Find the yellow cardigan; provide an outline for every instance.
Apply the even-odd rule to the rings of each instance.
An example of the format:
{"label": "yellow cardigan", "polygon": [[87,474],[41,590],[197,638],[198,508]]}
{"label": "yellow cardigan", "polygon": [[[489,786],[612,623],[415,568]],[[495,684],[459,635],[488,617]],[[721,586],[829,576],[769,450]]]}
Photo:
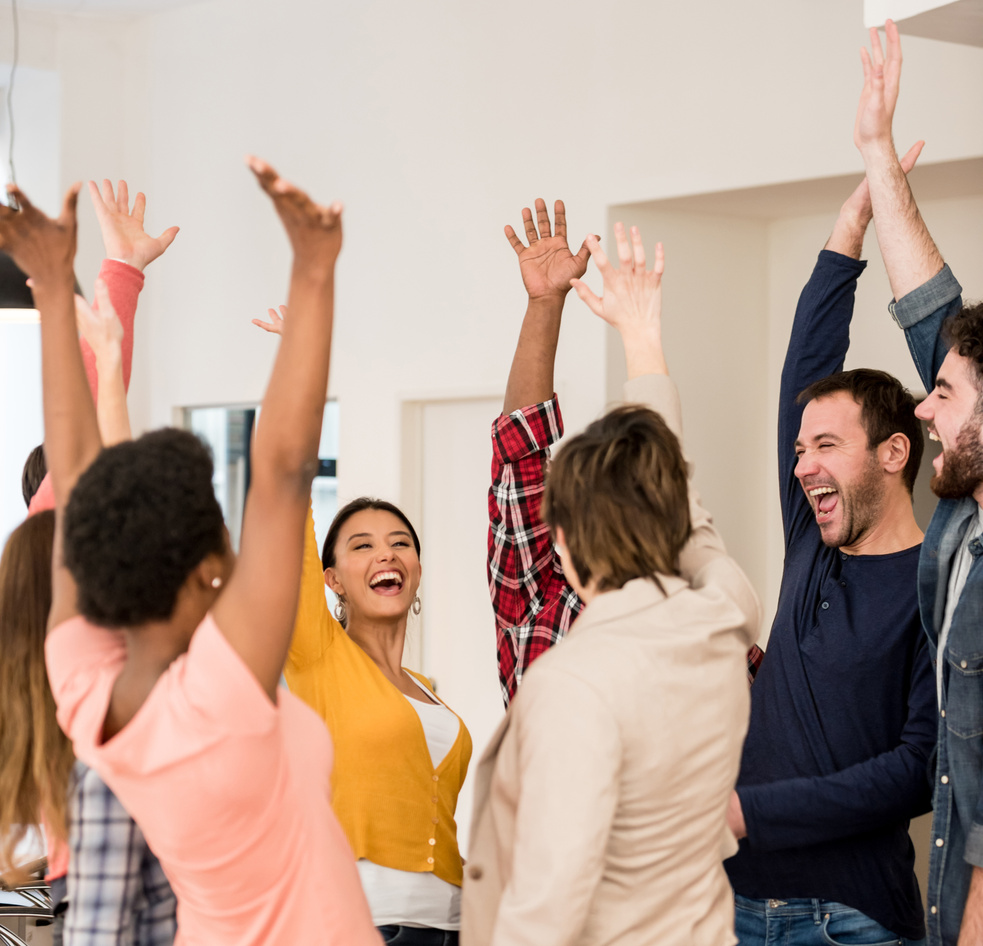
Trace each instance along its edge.
{"label": "yellow cardigan", "polygon": [[[309,512],[306,530],[302,578],[295,628],[284,672],[289,688],[325,719],[336,749],[332,776],[333,806],[357,859],[364,858],[382,866],[414,872],[430,871],[443,880],[460,887],[463,877],[454,813],[472,751],[471,738],[462,720],[454,746],[434,770],[420,719],[404,695],[387,680],[368,655],[352,640],[330,613],[325,599],[323,574],[315,536],[313,518]],[[425,677],[413,674],[431,693]]]}

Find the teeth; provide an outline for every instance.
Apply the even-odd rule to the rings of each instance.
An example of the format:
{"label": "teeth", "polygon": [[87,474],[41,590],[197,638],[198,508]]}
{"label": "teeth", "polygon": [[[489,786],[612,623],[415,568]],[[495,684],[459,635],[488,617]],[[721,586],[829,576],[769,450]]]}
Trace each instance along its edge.
{"label": "teeth", "polygon": [[837,491],[831,487],[818,487],[809,491],[809,495],[812,497],[830,493],[834,493]]}
{"label": "teeth", "polygon": [[402,584],[402,577],[397,571],[386,571],[375,574],[370,580],[370,588],[375,586],[383,581],[390,580],[396,581]]}
{"label": "teeth", "polygon": [[929,433],[929,439],[932,441],[940,442],[940,438],[935,432],[930,430]]}

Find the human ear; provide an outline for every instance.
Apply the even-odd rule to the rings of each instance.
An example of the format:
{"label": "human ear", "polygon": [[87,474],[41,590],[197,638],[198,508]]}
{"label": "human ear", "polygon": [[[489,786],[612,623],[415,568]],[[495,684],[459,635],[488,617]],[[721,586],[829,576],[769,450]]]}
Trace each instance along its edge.
{"label": "human ear", "polygon": [[910,454],[910,442],[904,434],[897,432],[881,443],[878,448],[878,458],[882,469],[889,473],[897,473],[903,471],[908,461]]}
{"label": "human ear", "polygon": [[329,567],[324,570],[324,582],[336,596],[343,596],[345,592],[342,582],[338,578],[333,567]]}

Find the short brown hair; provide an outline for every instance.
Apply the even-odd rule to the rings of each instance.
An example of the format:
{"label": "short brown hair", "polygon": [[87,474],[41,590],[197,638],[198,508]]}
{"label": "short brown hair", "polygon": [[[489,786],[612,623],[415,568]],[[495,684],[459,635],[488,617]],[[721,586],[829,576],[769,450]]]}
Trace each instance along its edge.
{"label": "short brown hair", "polygon": [[679,442],[660,414],[636,404],[615,408],[560,448],[546,479],[541,515],[553,533],[562,527],[574,568],[583,586],[596,579],[598,591],[617,589],[633,578],[649,577],[659,584],[657,574],[678,574],[678,557],[691,532],[688,499],[687,468]]}
{"label": "short brown hair", "polygon": [[868,449],[872,450],[895,433],[902,433],[909,440],[909,456],[903,472],[903,482],[911,494],[918,473],[924,448],[924,441],[920,424],[914,413],[916,406],[914,398],[899,380],[889,373],[874,369],[861,368],[836,373],[811,384],[798,395],[796,403],[800,405],[841,392],[848,393],[861,408],[860,420],[867,437]]}

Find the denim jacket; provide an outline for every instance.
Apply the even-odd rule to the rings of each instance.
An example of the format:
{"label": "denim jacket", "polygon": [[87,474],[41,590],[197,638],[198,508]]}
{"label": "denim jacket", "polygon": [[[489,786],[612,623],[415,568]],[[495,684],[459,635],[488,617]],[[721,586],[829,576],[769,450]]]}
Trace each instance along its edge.
{"label": "denim jacket", "polygon": [[[928,895],[928,933],[931,946],[956,946],[973,866],[983,867],[983,545],[977,537],[969,546],[973,565],[953,615],[944,657],[934,792],[934,813]],[[923,542],[919,565],[919,601],[922,623],[928,637],[933,661],[938,659],[938,640],[944,617],[950,572],[954,556],[980,508],[971,496],[963,499],[939,501]],[[961,288],[946,265],[936,276],[889,307],[904,334],[925,389],[930,392],[948,348],[939,336],[943,321],[962,307]]]}

